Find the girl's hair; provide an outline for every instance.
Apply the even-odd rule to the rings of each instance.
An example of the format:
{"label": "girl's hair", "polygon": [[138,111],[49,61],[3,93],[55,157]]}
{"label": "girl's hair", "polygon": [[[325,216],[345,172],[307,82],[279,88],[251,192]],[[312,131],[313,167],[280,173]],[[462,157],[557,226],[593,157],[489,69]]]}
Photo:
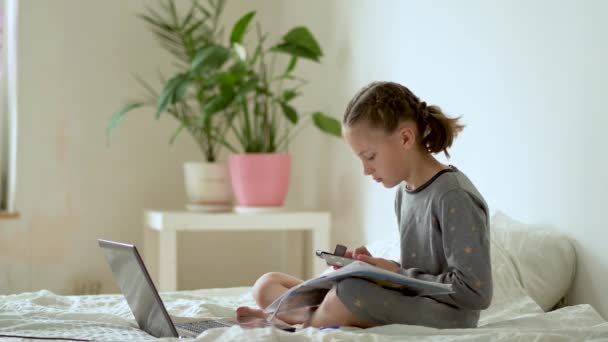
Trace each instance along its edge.
{"label": "girl's hair", "polygon": [[464,127],[459,121],[460,117],[456,118],[450,118],[445,115],[438,106],[433,105],[427,106],[426,102],[422,101],[406,87],[400,84],[392,82],[373,82],[360,90],[348,104],[343,119],[343,125],[351,126],[360,121],[364,121],[374,128],[382,128],[387,133],[393,133],[397,128],[400,122],[407,120],[412,120],[416,122],[422,145],[431,153],[437,153],[444,152],[449,159],[448,147],[450,148],[455,138]]}

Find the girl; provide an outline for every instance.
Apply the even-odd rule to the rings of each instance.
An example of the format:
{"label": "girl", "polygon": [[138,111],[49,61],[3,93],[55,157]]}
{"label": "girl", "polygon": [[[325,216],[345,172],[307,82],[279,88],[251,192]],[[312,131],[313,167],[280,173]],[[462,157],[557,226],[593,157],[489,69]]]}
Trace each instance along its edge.
{"label": "girl", "polygon": [[[453,294],[415,297],[381,287],[372,282],[356,278],[348,278],[339,282],[328,292],[320,306],[306,319],[299,313],[282,312],[278,318],[290,324],[319,327],[332,325],[366,327],[389,324],[410,324],[441,328],[476,328],[481,310],[490,306],[492,294],[488,208],[482,196],[468,178],[454,166],[443,165],[431,154],[443,152],[449,157],[448,150],[456,136],[463,128],[458,118],[449,118],[436,106],[428,106],[403,85],[391,82],[374,82],[360,90],[348,105],[343,118],[344,138],[362,162],[364,175],[371,177],[388,188],[397,187],[395,208],[400,234],[401,263],[374,257],[362,246],[346,255],[382,268],[423,280],[452,284],[454,290]],[[303,281],[282,273],[267,273],[257,280],[253,288],[253,295],[258,305],[263,309],[290,288]],[[252,317],[267,317],[263,310],[241,307],[237,309],[237,318],[242,321]]]}

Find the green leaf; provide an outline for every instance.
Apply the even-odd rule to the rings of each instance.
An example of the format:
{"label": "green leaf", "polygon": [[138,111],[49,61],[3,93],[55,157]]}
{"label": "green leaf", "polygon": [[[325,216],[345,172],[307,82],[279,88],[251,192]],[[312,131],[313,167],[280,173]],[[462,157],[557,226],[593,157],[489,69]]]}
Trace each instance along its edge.
{"label": "green leaf", "polygon": [[234,26],[230,38],[230,44],[238,43],[242,43],[243,37],[249,24],[256,12],[255,11],[251,11],[240,18]]}
{"label": "green leaf", "polygon": [[186,16],[182,22],[181,25],[180,29],[183,31],[194,17],[194,7],[195,5],[193,0],[190,8]]}
{"label": "green leaf", "polygon": [[181,73],[168,80],[162,90],[157,103],[157,109],[156,118],[158,119],[161,113],[165,112],[167,108],[173,101],[177,87],[180,82],[182,78]]}
{"label": "green leaf", "polygon": [[299,57],[319,62],[319,56],[314,53],[308,49],[291,44],[287,43],[283,43],[275,46],[269,50],[272,52],[279,52],[286,53],[292,56]]}
{"label": "green leaf", "polygon": [[169,1],[160,1],[160,4],[164,11],[168,13],[172,18],[174,27],[179,27],[179,22],[177,16],[177,10],[176,10],[174,2],[171,0],[167,0]]}
{"label": "green leaf", "polygon": [[282,101],[287,102],[288,102],[299,95],[300,94],[296,91],[292,89],[289,89],[284,91],[282,97]]}
{"label": "green leaf", "polygon": [[197,20],[197,21],[193,23],[190,27],[184,30],[184,34],[186,35],[190,35],[193,31],[200,27],[204,22],[204,20]]}
{"label": "green leaf", "polygon": [[221,72],[213,75],[205,80],[205,84],[212,87],[218,84],[226,86],[232,86],[241,82],[248,74],[248,69],[245,63],[239,62],[230,67],[227,71]]}
{"label": "green leaf", "polygon": [[296,124],[298,120],[298,116],[296,110],[285,102],[280,102],[281,107],[285,116],[292,124]]}
{"label": "green leaf", "polygon": [[208,10],[198,3],[195,3],[195,5],[203,15],[207,18],[213,17],[211,13]]}
{"label": "green leaf", "polygon": [[142,79],[142,78],[135,74],[133,74],[134,79],[144,88],[148,91],[149,94],[147,95],[151,98],[158,98],[158,92],[147,82]]}
{"label": "green leaf", "polygon": [[336,137],[341,137],[342,135],[340,122],[334,118],[320,112],[316,112],[312,114],[314,125],[322,131]]}
{"label": "green leaf", "polygon": [[316,40],[306,27],[296,27],[288,32],[283,38],[282,42],[271,49],[271,51],[288,53],[294,56],[310,59],[316,61],[322,56],[322,52]]}
{"label": "green leaf", "polygon": [[[274,95],[273,91],[268,87],[263,85],[260,85],[260,84],[256,87],[256,91],[257,95],[264,95],[270,97],[271,99]],[[280,99],[275,99],[278,101],[280,101]]]}
{"label": "green leaf", "polygon": [[256,89],[258,83],[258,79],[257,78],[253,78],[248,81],[239,88],[238,92],[238,96],[241,97],[245,96],[247,93],[251,91]]}
{"label": "green leaf", "polygon": [[211,126],[211,121],[212,115],[225,109],[232,103],[235,97],[234,92],[230,91],[229,92],[220,94],[212,99],[203,106],[202,110],[203,112],[201,117],[199,123],[203,128]]}
{"label": "green leaf", "polygon": [[180,124],[176,131],[175,131],[170,139],[169,144],[171,144],[172,145],[179,134],[186,126],[184,122],[180,122]]}
{"label": "green leaf", "polygon": [[268,35],[266,34],[264,34],[259,40],[253,55],[250,61],[249,60],[249,65],[253,65],[256,63],[257,59],[260,55],[262,51],[263,45]]}
{"label": "green leaf", "polygon": [[217,45],[211,45],[198,50],[192,62],[191,69],[194,71],[214,69],[221,67],[228,59],[230,55],[230,50],[224,47]]}
{"label": "green leaf", "polygon": [[225,72],[223,72],[212,76],[205,81],[207,85],[212,86],[214,86],[218,84],[226,85],[230,86],[235,84],[240,80],[240,76],[239,75],[229,71]]}
{"label": "green leaf", "polygon": [[165,22],[160,18],[154,18],[148,15],[142,14],[140,14],[136,16],[145,21],[149,24],[167,32],[171,32],[173,31],[173,27]]}
{"label": "green leaf", "polygon": [[293,55],[288,66],[284,73],[286,75],[290,73],[295,67],[297,63],[297,57]]}
{"label": "green leaf", "polygon": [[204,114],[211,115],[223,110],[229,106],[233,101],[235,96],[234,92],[229,91],[225,93],[222,93],[218,96],[215,97],[205,104],[203,108]]}
{"label": "green leaf", "polygon": [[249,69],[247,65],[246,64],[242,62],[238,62],[229,68],[230,72],[234,73],[234,74],[240,76],[238,77],[242,77],[244,76],[248,73]]}
{"label": "green leaf", "polygon": [[186,94],[188,86],[190,85],[191,81],[189,78],[186,78],[181,81],[183,82],[178,83],[175,88],[175,92],[173,98],[171,102],[173,104],[180,101]]}
{"label": "green leaf", "polygon": [[156,29],[152,28],[151,31],[156,35],[159,42],[162,43],[166,44],[171,47],[179,50],[183,50],[183,45],[179,38],[174,36],[170,33],[167,33],[161,30]]}
{"label": "green leaf", "polygon": [[112,132],[120,123],[123,120],[126,113],[137,108],[140,108],[146,104],[142,102],[131,102],[126,104],[113,114],[110,119],[107,127],[106,132],[108,143],[111,140]]}
{"label": "green leaf", "polygon": [[297,27],[289,31],[283,38],[285,42],[298,46],[305,48],[312,52],[318,56],[322,56],[322,52],[319,45],[309,30],[305,27],[301,26],[302,27]]}
{"label": "green leaf", "polygon": [[226,0],[217,0],[217,2],[215,8],[215,19],[217,20],[223,11],[225,7],[226,3]]}
{"label": "green leaf", "polygon": [[159,97],[157,104],[156,119],[159,119],[161,113],[165,112],[170,105],[175,103],[181,94],[177,94],[178,97],[175,96],[179,89],[180,93],[183,88],[183,82],[190,82],[186,74],[179,74],[168,80]]}

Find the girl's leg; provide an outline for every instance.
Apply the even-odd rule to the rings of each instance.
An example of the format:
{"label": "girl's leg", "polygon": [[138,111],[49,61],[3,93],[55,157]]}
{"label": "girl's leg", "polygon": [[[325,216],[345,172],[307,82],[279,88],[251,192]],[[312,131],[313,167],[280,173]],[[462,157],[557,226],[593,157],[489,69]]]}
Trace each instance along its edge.
{"label": "girl's leg", "polygon": [[[336,294],[335,286],[327,294],[318,309],[311,313],[308,308],[304,308],[278,314],[277,318],[291,325],[304,323],[307,326],[319,327],[332,325],[347,326],[354,326],[364,328],[372,327],[378,324],[365,321],[353,315],[343,304]],[[253,293],[254,297],[259,306],[263,309],[272,303],[277,298],[290,288],[297,285],[303,281],[282,273],[267,273],[255,282]],[[240,320],[245,320],[250,317],[265,318],[269,315],[262,310],[245,307],[239,307],[237,310],[237,318]]]}
{"label": "girl's leg", "polygon": [[257,280],[253,287],[253,296],[260,308],[264,309],[270,305],[274,300],[291,288],[303,282],[303,281],[287,274],[276,272],[271,272],[263,275]]}
{"label": "girl's leg", "polygon": [[327,294],[319,307],[312,315],[310,319],[306,324],[306,326],[318,327],[335,325],[342,326],[353,326],[363,328],[367,328],[378,325],[361,319],[351,313],[342,302],[337,295],[335,285]]}
{"label": "girl's leg", "polygon": [[[301,280],[286,274],[277,272],[271,272],[265,274],[258,279],[254,285],[252,290],[252,294],[257,304],[262,310],[248,307],[239,307],[236,312],[237,320],[243,322],[250,318],[265,318],[269,315],[262,311],[267,307],[277,298],[291,288],[301,283]],[[296,310],[296,312],[278,314],[277,318],[289,324],[299,324],[304,322],[306,318],[300,310]]]}

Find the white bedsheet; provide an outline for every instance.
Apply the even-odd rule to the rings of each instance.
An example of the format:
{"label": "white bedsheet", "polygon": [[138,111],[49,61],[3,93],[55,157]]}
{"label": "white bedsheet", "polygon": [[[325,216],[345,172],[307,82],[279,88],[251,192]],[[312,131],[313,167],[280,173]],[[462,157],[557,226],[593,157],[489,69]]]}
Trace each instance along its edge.
{"label": "white bedsheet", "polygon": [[[510,287],[497,287],[497,291],[506,298],[492,304],[491,308],[483,312],[479,328],[441,330],[416,326],[394,325],[363,330],[359,329],[321,330],[310,328],[291,333],[280,331],[272,328],[244,329],[237,326],[209,330],[198,336],[197,341],[338,341],[342,340],[355,341],[497,341],[553,341],[608,340],[608,325],[590,305],[577,305],[546,313],[528,296]],[[60,296],[44,290],[37,292],[0,296],[0,334],[51,337],[65,337],[112,341],[139,340],[153,340],[154,338],[136,328],[134,319],[122,295],[76,296]],[[234,317],[234,309],[240,305],[255,305],[248,288],[229,288],[184,292],[162,293],[162,297],[171,315],[175,317]],[[168,341],[177,339],[161,339]]]}

